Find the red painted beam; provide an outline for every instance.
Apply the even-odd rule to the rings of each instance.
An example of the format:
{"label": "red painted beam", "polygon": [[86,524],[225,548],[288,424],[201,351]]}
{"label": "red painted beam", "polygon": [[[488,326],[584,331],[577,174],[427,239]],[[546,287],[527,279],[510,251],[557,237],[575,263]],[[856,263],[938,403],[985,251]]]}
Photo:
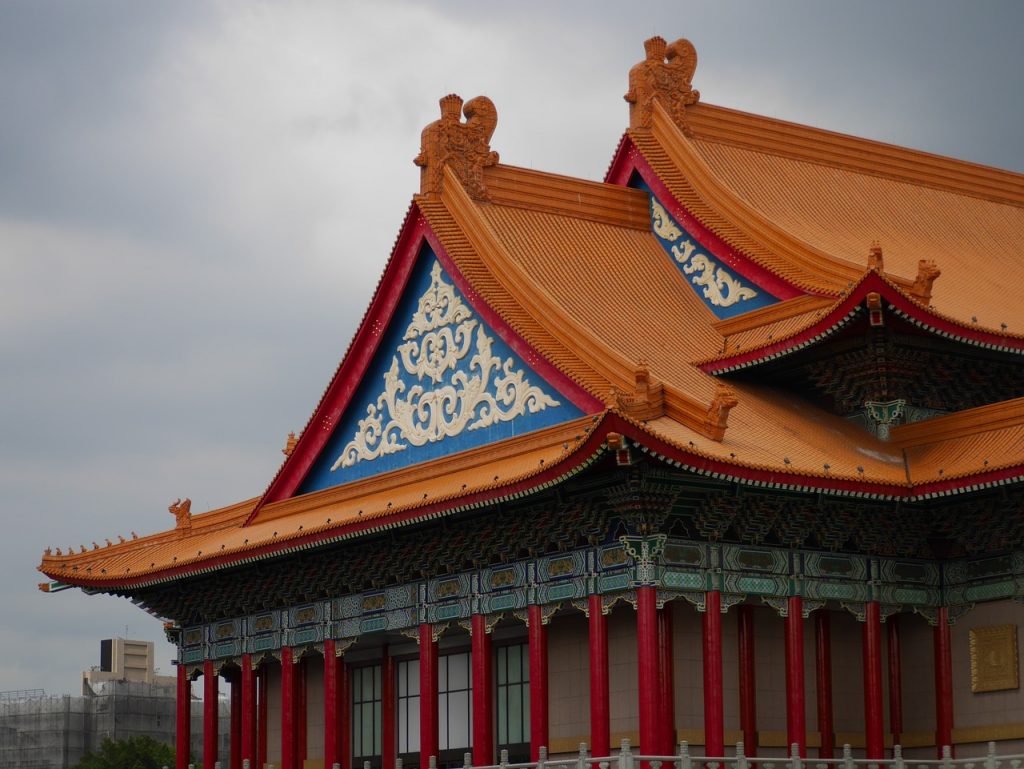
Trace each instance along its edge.
{"label": "red painted beam", "polygon": [[191,681],[185,664],[179,662],[177,669],[176,706],[176,748],[175,769],[188,769],[190,760],[191,722]]}
{"label": "red painted beam", "polygon": [[740,726],[746,755],[757,755],[758,743],[756,717],[756,684],[754,606],[741,604],[738,608],[738,647]]}
{"label": "red painted beam", "polygon": [[539,757],[539,747],[549,746],[548,677],[548,649],[547,628],[543,621],[541,606],[529,605],[528,611],[529,685],[530,707],[530,729],[531,761],[537,761]]}
{"label": "red painted beam", "polygon": [[833,758],[835,745],[833,709],[830,614],[826,609],[815,611],[816,668],[817,726],[821,740],[818,754],[819,758]]}
{"label": "red painted beam", "polygon": [[933,630],[935,677],[936,727],[936,743],[939,757],[941,757],[943,745],[953,747],[953,707],[951,643],[948,607],[939,607],[937,614],[937,624]]}
{"label": "red painted beam", "polygon": [[884,732],[880,606],[877,601],[868,601],[865,606],[865,622],[863,628],[863,658],[865,725],[865,757],[869,760],[884,759]]}
{"label": "red painted beam", "polygon": [[301,769],[296,763],[296,718],[297,714],[296,699],[297,694],[295,665],[293,661],[293,650],[286,646],[281,648],[281,769]]}
{"label": "red painted beam", "polygon": [[610,721],[609,698],[608,646],[606,617],[603,612],[603,603],[600,595],[592,594],[588,599],[589,676],[590,682],[590,733],[592,755],[599,757],[610,756]]}
{"label": "red painted beam", "polygon": [[787,616],[785,620],[785,666],[786,684],[787,746],[798,745],[800,757],[806,757],[806,712],[804,661],[804,641],[802,607],[802,599],[799,595],[788,598]]}
{"label": "red painted beam", "polygon": [[218,758],[218,677],[211,660],[206,660],[203,666],[204,688],[203,715],[203,766],[213,767]]}
{"label": "red painted beam", "polygon": [[658,753],[670,756],[675,753],[676,732],[674,698],[673,624],[671,604],[658,610],[658,653],[659,675],[659,700],[658,707],[659,715],[660,747]]}
{"label": "red painted beam", "polygon": [[706,605],[703,617],[703,664],[705,731],[705,750],[708,757],[724,757],[724,713],[721,624],[721,595],[718,590],[706,592]]}
{"label": "red painted beam", "polygon": [[438,688],[438,645],[433,636],[433,625],[423,622],[419,627],[419,652],[420,730],[420,764],[425,768],[431,756],[437,757],[439,753]]}
{"label": "red painted beam", "polygon": [[473,764],[477,766],[494,764],[493,705],[493,665],[490,633],[486,633],[486,616],[474,613],[471,617],[472,669],[473,747],[472,754]]}
{"label": "red painted beam", "polygon": [[901,651],[899,615],[894,615],[887,620],[887,647],[890,731],[894,745],[901,743],[901,737],[903,729]]}
{"label": "red painted beam", "polygon": [[637,592],[638,694],[640,740],[639,751],[649,755],[656,754],[659,748],[658,704],[659,698],[659,675],[658,664],[656,590],[651,586],[639,586]]}

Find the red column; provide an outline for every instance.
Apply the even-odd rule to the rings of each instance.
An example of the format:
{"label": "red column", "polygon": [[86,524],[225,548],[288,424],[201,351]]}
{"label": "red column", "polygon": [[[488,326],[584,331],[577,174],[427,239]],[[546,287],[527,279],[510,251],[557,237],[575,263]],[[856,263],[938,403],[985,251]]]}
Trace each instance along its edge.
{"label": "red column", "polygon": [[339,711],[338,722],[340,753],[338,760],[342,769],[351,769],[351,706],[352,698],[350,684],[350,670],[348,665],[343,659],[338,662],[338,675]]}
{"label": "red column", "polygon": [[301,658],[297,664],[296,678],[296,760],[298,769],[302,768],[307,757],[308,750],[307,741],[307,684],[308,658]]}
{"label": "red column", "polygon": [[539,757],[539,747],[549,746],[548,723],[548,657],[547,628],[544,624],[541,607],[536,605],[529,605],[528,612],[530,722],[531,761],[537,761]]}
{"label": "red column", "polygon": [[212,661],[206,660],[203,667],[204,685],[203,724],[203,765],[213,767],[217,760],[218,752],[218,676],[214,670]]}
{"label": "red column", "polygon": [[241,757],[244,762],[247,758],[250,762],[250,769],[257,769],[255,765],[257,760],[256,741],[257,729],[256,706],[256,677],[250,654],[242,654],[240,682],[241,688],[241,731],[240,735],[241,747]]}
{"label": "red column", "polygon": [[901,743],[902,727],[902,685],[899,616],[895,614],[887,620],[887,646],[889,689],[889,707],[890,729],[894,746]]}
{"label": "red column", "polygon": [[494,763],[493,723],[493,687],[491,637],[486,631],[486,616],[474,613],[471,618],[472,648],[472,674],[473,740],[473,765],[489,765]]}
{"label": "red column", "polygon": [[242,743],[241,739],[242,723],[242,701],[241,678],[239,674],[235,674],[231,679],[229,692],[230,702],[230,746],[229,763],[230,769],[241,769],[242,763]]}
{"label": "red column", "polygon": [[787,616],[785,620],[785,658],[787,721],[787,745],[792,746],[795,742],[799,747],[799,755],[806,758],[806,734],[803,619],[802,612],[802,598],[794,595],[788,599]]}
{"label": "red column", "polygon": [[834,732],[831,653],[830,615],[827,610],[821,609],[815,613],[816,667],[817,717],[817,728],[822,738],[818,754],[820,758],[834,758]]}
{"label": "red column", "polygon": [[738,645],[740,725],[746,755],[757,755],[758,744],[756,720],[756,685],[755,660],[754,606],[742,605],[738,607]]}
{"label": "red column", "polygon": [[588,598],[589,634],[589,657],[591,748],[593,756],[604,757],[610,755],[610,733],[608,647],[606,618],[603,612],[603,603],[600,595],[592,594]]}
{"label": "red column", "polygon": [[724,713],[722,659],[721,613],[721,599],[720,592],[718,590],[706,592],[706,605],[703,617],[703,664],[705,731],[705,749],[707,757],[724,757]]}
{"label": "red column", "polygon": [[389,650],[385,645],[383,649],[382,664],[382,720],[381,728],[382,750],[382,763],[383,769],[393,769],[397,755],[397,745],[396,702],[395,689],[396,671],[393,657],[389,654]]}
{"label": "red column", "polygon": [[865,731],[865,757],[869,760],[884,758],[884,734],[880,608],[878,601],[868,601],[865,606],[865,621],[863,629],[863,652]]}
{"label": "red column", "polygon": [[290,647],[284,646],[281,651],[281,769],[300,769],[296,763],[296,688],[295,665],[293,661],[293,653]]}
{"label": "red column", "polygon": [[257,766],[252,769],[262,769],[267,763],[268,706],[267,693],[267,683],[268,669],[266,664],[261,664],[256,672],[257,688]]}
{"label": "red column", "polygon": [[673,627],[671,605],[658,610],[658,649],[659,679],[659,701],[658,706],[659,716],[660,746],[658,753],[666,755],[675,754],[675,741],[676,735],[674,701]]}
{"label": "red column", "polygon": [[433,636],[433,626],[428,623],[421,623],[419,627],[420,713],[420,766],[426,767],[431,756],[437,757],[439,752],[438,689],[438,645]]}
{"label": "red column", "polygon": [[334,639],[324,639],[324,769],[331,769],[334,763],[340,762],[340,751],[338,727],[339,693],[338,680],[338,671],[339,661],[336,652],[336,645]]}
{"label": "red column", "polygon": [[952,669],[950,627],[947,607],[939,607],[937,613],[937,624],[933,630],[935,677],[936,727],[936,743],[940,758],[943,745],[953,747],[952,733],[953,725]]}
{"label": "red column", "polygon": [[650,755],[656,755],[659,748],[658,704],[659,698],[656,591],[653,586],[639,586],[637,592],[638,693],[640,742],[639,752]]}
{"label": "red column", "polygon": [[187,769],[190,761],[191,719],[191,681],[185,664],[179,662],[177,670],[176,723],[176,754],[175,765],[176,769]]}

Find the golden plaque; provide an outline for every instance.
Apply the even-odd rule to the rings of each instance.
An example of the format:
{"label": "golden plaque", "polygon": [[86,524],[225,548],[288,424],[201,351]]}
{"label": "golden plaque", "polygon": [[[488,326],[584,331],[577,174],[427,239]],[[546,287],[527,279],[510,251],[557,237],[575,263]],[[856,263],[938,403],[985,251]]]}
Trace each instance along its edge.
{"label": "golden plaque", "polygon": [[1015,689],[1019,688],[1017,633],[1015,624],[1000,625],[973,629],[969,630],[971,669],[971,686],[974,693]]}

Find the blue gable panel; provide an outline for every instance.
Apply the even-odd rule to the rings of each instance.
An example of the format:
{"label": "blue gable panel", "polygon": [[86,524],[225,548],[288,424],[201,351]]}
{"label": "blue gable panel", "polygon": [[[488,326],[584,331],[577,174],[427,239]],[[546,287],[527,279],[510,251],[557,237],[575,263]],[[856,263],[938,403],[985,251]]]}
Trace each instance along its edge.
{"label": "blue gable panel", "polygon": [[580,417],[584,413],[533,370],[494,331],[471,306],[429,248],[424,246],[379,348],[339,423],[297,493],[319,490],[470,449]]}
{"label": "blue gable panel", "polygon": [[630,186],[647,191],[649,195],[652,232],[681,273],[707,307],[720,319],[730,318],[746,312],[776,303],[779,299],[761,287],[722,264],[720,260],[708,253],[695,236],[672,217],[639,176],[635,176],[631,181]]}

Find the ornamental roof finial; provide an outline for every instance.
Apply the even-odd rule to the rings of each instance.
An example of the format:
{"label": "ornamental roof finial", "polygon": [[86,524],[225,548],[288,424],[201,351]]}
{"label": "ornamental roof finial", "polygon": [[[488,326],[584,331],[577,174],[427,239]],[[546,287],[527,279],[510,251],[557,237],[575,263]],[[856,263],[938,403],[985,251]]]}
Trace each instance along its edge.
{"label": "ornamental roof finial", "polygon": [[646,59],[633,66],[629,73],[629,89],[624,98],[630,105],[630,128],[651,128],[653,115],[653,102],[658,99],[682,130],[688,130],[685,112],[686,107],[697,103],[700,96],[699,91],[693,89],[691,81],[697,65],[697,51],[689,40],[680,39],[668,45],[662,37],[654,37],[644,41]]}
{"label": "ornamental roof finial", "polygon": [[910,290],[910,295],[918,301],[927,306],[930,305],[933,283],[941,275],[941,271],[937,266],[935,262],[931,260],[920,260],[918,264],[918,272],[914,283]]}
{"label": "ornamental roof finial", "polygon": [[719,381],[715,381],[716,390],[712,401],[708,408],[705,420],[705,430],[708,437],[719,442],[723,440],[728,424],[729,413],[739,402],[735,392],[727,385]]}
{"label": "ornamental roof finial", "polygon": [[[483,179],[483,168],[499,163],[498,152],[491,151],[489,142],[497,124],[497,113],[493,102],[485,96],[479,96],[466,103],[455,93],[440,98],[441,117],[427,126],[421,134],[421,151],[414,161],[421,169],[421,195],[441,193],[446,165],[451,168],[470,196],[478,200],[490,200]],[[460,110],[466,118],[465,124],[460,121]]]}
{"label": "ornamental roof finial", "polygon": [[285,446],[281,451],[287,458],[292,454],[298,442],[298,440],[294,432],[289,432],[287,437]]}
{"label": "ornamental roof finial", "polygon": [[176,530],[183,531],[188,531],[191,527],[191,514],[190,509],[191,505],[191,501],[188,497],[183,501],[179,498],[168,507],[169,512],[175,515],[176,521]]}
{"label": "ornamental roof finial", "polygon": [[867,266],[868,270],[872,270],[878,273],[884,273],[884,262],[882,249],[878,241],[873,241],[870,247]]}

